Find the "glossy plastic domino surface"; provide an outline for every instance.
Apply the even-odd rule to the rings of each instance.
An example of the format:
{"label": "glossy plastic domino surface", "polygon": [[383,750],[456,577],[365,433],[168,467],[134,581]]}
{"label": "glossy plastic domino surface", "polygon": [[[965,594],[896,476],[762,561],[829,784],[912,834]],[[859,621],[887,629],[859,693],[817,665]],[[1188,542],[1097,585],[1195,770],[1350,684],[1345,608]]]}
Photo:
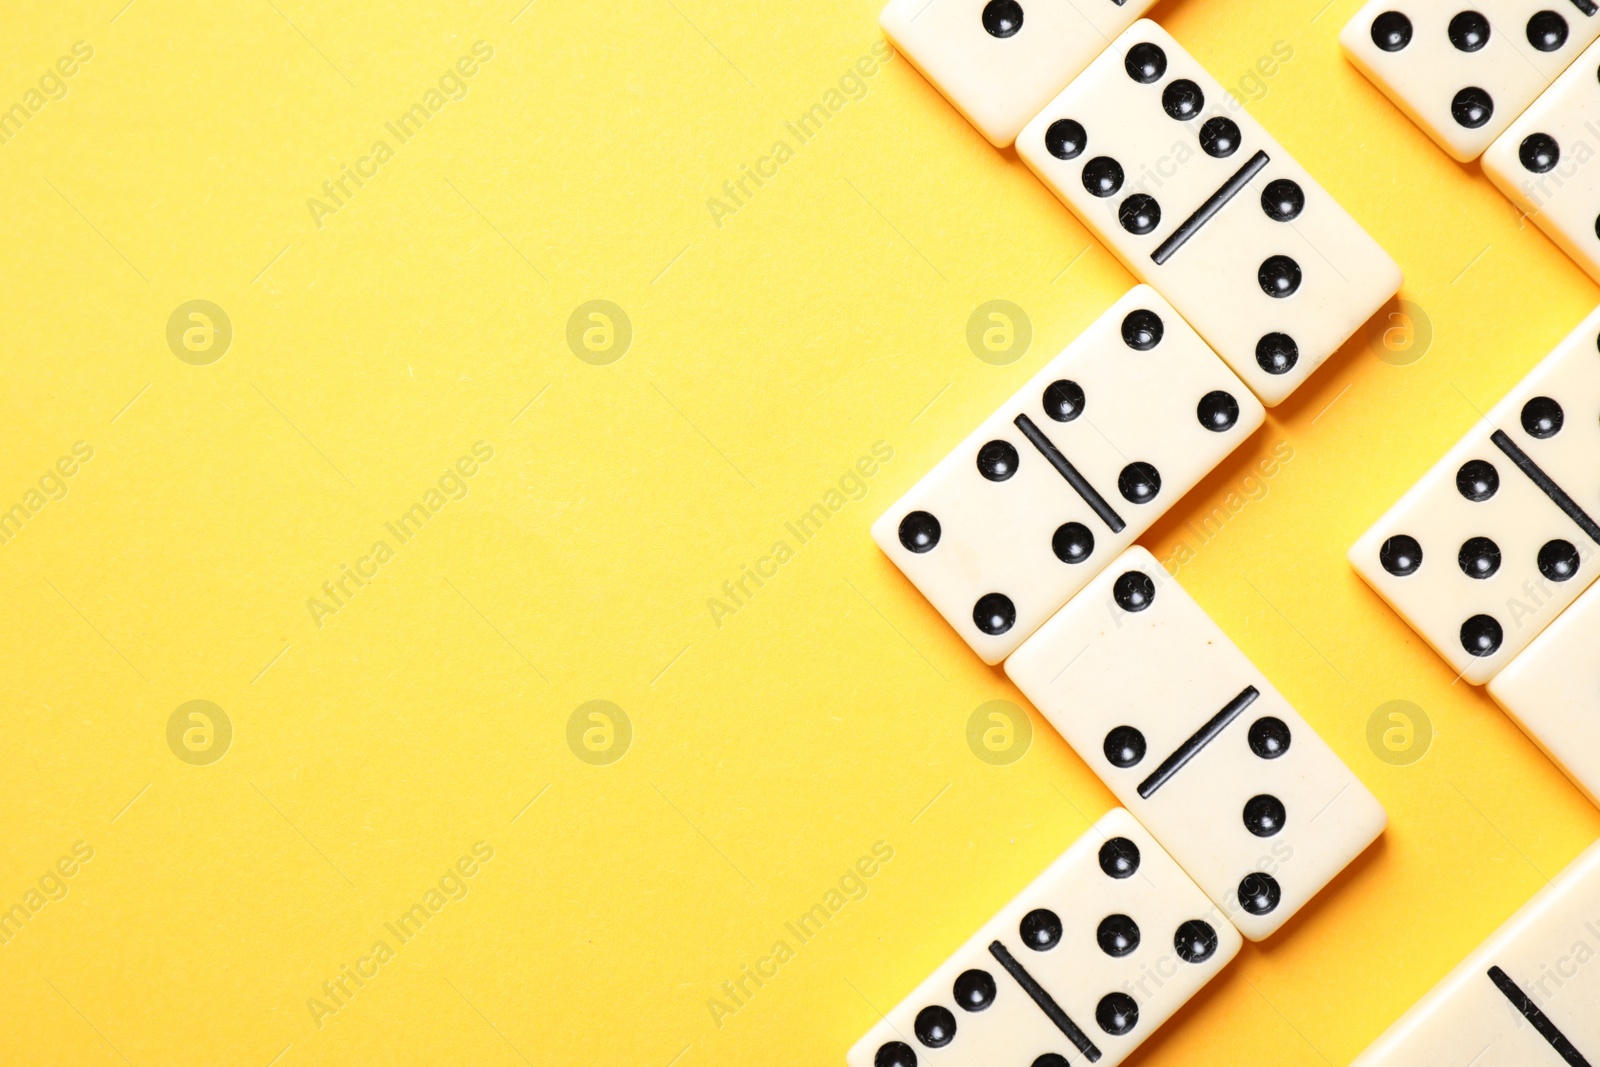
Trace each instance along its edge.
{"label": "glossy plastic domino surface", "polygon": [[999,662],[1263,422],[1265,410],[1169,304],[1150,288],[1138,285],[1038,372],[875,522],[871,533],[879,546],[987,664]]}
{"label": "glossy plastic domino surface", "polygon": [[1600,573],[1600,360],[1600,312],[1593,312],[1499,403],[1473,424],[1464,437],[1351,548],[1349,557],[1357,572],[1469,683],[1484,684],[1524,648]]}
{"label": "glossy plastic domino surface", "polygon": [[1577,784],[1596,805],[1600,807],[1600,585],[1594,585],[1560,615],[1557,620],[1489,682],[1488,691],[1534,741]]}
{"label": "glossy plastic domino surface", "polygon": [[1470,0],[1370,0],[1342,30],[1339,41],[1347,57],[1446,152],[1463,163],[1477,158],[1600,33],[1600,12],[1590,0]]}
{"label": "glossy plastic domino surface", "polygon": [[1151,6],[1154,0],[1082,0],[1081,4],[1067,0],[890,0],[879,16],[885,35],[990,142],[1000,148],[1011,144],[1025,123],[1106,47],[1107,43]]}
{"label": "glossy plastic domino surface", "polygon": [[1196,886],[1127,811],[1115,809],[1102,818],[855,1044],[846,1057],[849,1067],[984,1067],[995,1065],[1119,1064],[1239,953],[1241,938]]}
{"label": "glossy plastic domino surface", "polygon": [[1402,278],[1397,264],[1327,191],[1208,72],[1156,23],[1142,19],[1127,30],[1025,128],[1016,141],[1019,156],[1138,278],[1160,291],[1268,406],[1277,405],[1298,387],[1398,290]]}
{"label": "glossy plastic domino surface", "polygon": [[1600,1063],[1600,846],[1591,846],[1432,990],[1353,1063],[1351,1067],[1565,1067]]}
{"label": "glossy plastic domino surface", "polygon": [[1595,158],[1600,148],[1600,44],[1591,45],[1555,83],[1489,147],[1482,160],[1484,174],[1591,277],[1600,282],[1600,164]]}
{"label": "glossy plastic domino surface", "polygon": [[1388,822],[1383,807],[1310,725],[1149,552],[1134,545],[1032,636],[1005,664],[1009,676],[1122,802],[1159,840],[1248,939],[1263,940],[1282,926],[1375,840]]}

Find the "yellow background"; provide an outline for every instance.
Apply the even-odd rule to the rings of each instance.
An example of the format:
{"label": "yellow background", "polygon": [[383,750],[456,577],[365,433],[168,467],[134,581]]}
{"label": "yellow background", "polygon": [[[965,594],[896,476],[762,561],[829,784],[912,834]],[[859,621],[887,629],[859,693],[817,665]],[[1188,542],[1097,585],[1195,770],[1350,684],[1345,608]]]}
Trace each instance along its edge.
{"label": "yellow background", "polygon": [[[70,2],[14,4],[0,46],[0,107],[19,101],[77,40],[94,54],[0,151],[5,253],[0,259],[0,508],[16,503],[79,440],[94,454],[0,551],[6,727],[0,908],[21,901],[79,840],[94,854],[0,951],[0,1061],[22,1064],[835,1064],[873,1021],[1111,805],[1109,795],[1040,719],[1024,759],[999,768],[976,759],[965,738],[973,708],[1020,695],[968,651],[868,540],[869,522],[1132,282],[1014,157],[986,145],[902,58],[886,64],[737,211],[715,220],[707,205],[879,41],[876,2],[719,5],[700,0],[348,4],[298,0]],[[1434,336],[1422,359],[1395,367],[1359,335],[1267,420],[1269,424],[1142,541],[1164,557],[1282,441],[1295,456],[1180,572],[1181,580],[1388,806],[1385,839],[1266,946],[1254,946],[1145,1048],[1142,1064],[1345,1064],[1600,831],[1600,816],[1483,694],[1461,682],[1357,580],[1346,547],[1596,302],[1596,288],[1471,167],[1456,166],[1340,57],[1334,37],[1359,0],[1178,0],[1152,12],[1225,84],[1235,85],[1281,40],[1294,51],[1248,106],[1399,261]],[[707,1005],[880,840],[895,857],[739,1010],[715,1021]],[[316,1018],[306,1002],[361,956],[478,841],[494,855],[338,1012]],[[1367,748],[1368,716],[1396,698],[1422,707],[1438,732],[1421,762],[1395,767]],[[967,317],[991,298],[1025,308],[1035,336],[1023,359],[994,367],[967,349]],[[235,734],[222,760],[193,767],[167,747],[168,716],[197,698],[224,708]],[[225,308],[235,335],[220,361],[191,366],[167,346],[168,316],[194,298]],[[591,366],[567,347],[568,316],[592,298],[623,307],[634,334],[620,361]],[[632,746],[610,766],[583,763],[567,745],[568,716],[595,698],[625,709]],[[408,144],[384,131],[481,39],[494,54]],[[494,454],[407,545],[384,531],[481,440]],[[894,454],[808,544],[784,531],[881,440]],[[306,202],[383,137],[395,154],[319,228]],[[382,538],[396,555],[319,626],[306,603]],[[737,612],[715,621],[706,602],[783,538],[796,552]]]}

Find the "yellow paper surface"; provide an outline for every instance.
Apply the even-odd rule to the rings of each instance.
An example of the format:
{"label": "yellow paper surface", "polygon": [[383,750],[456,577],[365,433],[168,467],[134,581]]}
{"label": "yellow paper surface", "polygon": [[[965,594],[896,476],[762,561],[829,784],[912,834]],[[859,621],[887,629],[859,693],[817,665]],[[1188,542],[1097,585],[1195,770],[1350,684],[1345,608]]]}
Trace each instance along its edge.
{"label": "yellow paper surface", "polygon": [[[884,62],[874,3],[716,5],[701,1],[370,3],[33,0],[12,5],[0,51],[1,187],[7,207],[0,281],[0,508],[22,507],[0,546],[6,747],[0,856],[0,1062],[23,1064],[838,1064],[850,1043],[1111,804],[1083,763],[1035,716],[1022,758],[997,766],[968,745],[974,710],[1021,696],[968,651],[868,540],[868,524],[979,420],[1129,286],[1130,278],[1014,158],[985,144],[902,58]],[[1165,559],[1190,544],[1179,578],[1387,804],[1393,823],[1384,841],[1268,945],[1254,946],[1144,1052],[1144,1064],[1345,1063],[1600,831],[1600,817],[1486,698],[1452,674],[1349,570],[1345,548],[1595,303],[1596,288],[1482,178],[1446,158],[1339,55],[1334,37],[1358,1],[1183,0],[1153,12],[1396,256],[1431,341],[1357,337],[1143,541]],[[1032,338],[1012,363],[980,361],[966,343],[973,310],[995,299],[1023,309]],[[1378,758],[1368,719],[1390,700],[1422,708],[1432,748],[1410,766]],[[830,917],[803,942],[787,925],[819,904]]]}

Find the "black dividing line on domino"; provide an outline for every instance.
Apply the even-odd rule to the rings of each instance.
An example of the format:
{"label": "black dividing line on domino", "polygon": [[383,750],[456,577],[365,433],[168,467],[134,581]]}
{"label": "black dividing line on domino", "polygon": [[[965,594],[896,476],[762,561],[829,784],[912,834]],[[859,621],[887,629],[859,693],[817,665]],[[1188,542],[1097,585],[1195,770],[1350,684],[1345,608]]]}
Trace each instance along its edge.
{"label": "black dividing line on domino", "polygon": [[1138,792],[1142,799],[1148,799],[1211,742],[1260,695],[1255,686],[1247,686],[1162,763],[1157,769],[1138,786]]}
{"label": "black dividing line on domino", "polygon": [[1487,973],[1489,978],[1514,1007],[1551,1046],[1569,1067],[1591,1067],[1589,1062],[1549,1018],[1499,966],[1491,966]]}
{"label": "black dividing line on domino", "polygon": [[1510,458],[1522,473],[1526,476],[1596,543],[1600,545],[1600,526],[1503,431],[1497,430],[1490,436],[1493,443]]}
{"label": "black dividing line on domino", "polygon": [[1257,151],[1250,159],[1151,253],[1151,259],[1158,265],[1162,265],[1184,244],[1191,238],[1232,199],[1242,191],[1248,184],[1269,163],[1269,156],[1263,151]]}
{"label": "black dividing line on domino", "polygon": [[1021,414],[1013,422],[1029,441],[1084,500],[1113,533],[1121,533],[1127,525],[1105,498],[1101,495],[1027,415]]}
{"label": "black dividing line on domino", "polygon": [[1015,958],[1001,941],[996,940],[990,944],[989,951],[1023,989],[1050,1020],[1091,1063],[1096,1062],[1102,1057],[1102,1053],[1083,1030],[1077,1026],[1053,998],[1027,971]]}
{"label": "black dividing line on domino", "polygon": [[1593,0],[1572,0],[1573,5],[1585,16],[1593,17],[1600,9]]}

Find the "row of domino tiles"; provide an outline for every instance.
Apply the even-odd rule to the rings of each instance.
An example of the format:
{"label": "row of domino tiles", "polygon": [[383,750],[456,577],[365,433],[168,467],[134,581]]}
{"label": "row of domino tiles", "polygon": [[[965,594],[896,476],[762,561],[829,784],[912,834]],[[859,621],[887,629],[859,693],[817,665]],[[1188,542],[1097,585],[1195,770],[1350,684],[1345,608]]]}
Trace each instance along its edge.
{"label": "row of domino tiles", "polygon": [[[1592,514],[1600,453],[1600,313],[1597,309],[1567,337],[1350,549],[1354,568],[1464,679],[1482,685],[1594,803],[1600,802],[1600,589],[1593,588],[1600,528]],[[1348,22],[1339,39],[1349,59],[1453,158],[1465,163],[1481,155],[1489,178],[1592,277],[1600,281],[1600,171],[1589,167],[1600,133],[1600,7],[1588,0],[1547,5],[1504,0],[1473,4],[1371,0]],[[1585,965],[1600,947],[1600,846],[1594,846],[1416,1006],[1357,1062],[1363,1067],[1420,1062],[1481,1065],[1588,1062],[1580,1048],[1600,1057],[1600,984]]]}
{"label": "row of domino tiles", "polygon": [[1400,288],[1399,267],[1325,189],[1158,24],[1138,17],[1154,0],[890,0],[879,20],[891,41],[993,144],[1014,144],[1021,160],[1138,279],[1158,290],[1265,404],[1277,405],[1299,386]]}
{"label": "row of domino tiles", "polygon": [[[1067,1067],[1071,1063],[1117,1064],[1230,962],[1241,947],[1240,936],[1128,811],[1114,808],[980,929],[849,1051],[849,1067],[914,1067],[925,1064]],[[1586,850],[1355,1060],[1351,1067],[1590,1067],[1600,1049],[1600,847],[1600,842]]]}
{"label": "row of domino tiles", "polygon": [[[1384,810],[1299,714],[1147,551],[1126,521],[1170,487],[1176,497],[1262,423],[1263,410],[1153,289],[1135,286],[878,519],[874,539],[958,629],[991,640],[1009,617],[1032,631],[1007,650],[1005,672],[1122,802],[953,955],[850,1051],[851,1067],[1003,1062],[1062,1067],[1074,1051],[1092,1063],[1117,1064],[1234,957],[1240,937],[1267,938],[1382,833]],[[1592,798],[1600,798],[1600,610],[1595,524],[1556,479],[1580,486],[1600,473],[1600,310],[1595,310],[1351,550],[1356,569],[1443,653],[1493,619],[1497,596],[1531,596],[1528,614],[1504,616],[1515,635],[1484,657],[1456,648],[1492,694]],[[1392,1029],[1360,1062],[1373,1067],[1424,1062],[1475,1067],[1532,1063],[1529,1035],[1570,1064],[1588,1064],[1574,1048],[1600,1049],[1600,979],[1581,967],[1600,954],[1600,845]],[[1041,608],[1059,594],[1058,577],[1071,587],[1060,610]],[[1457,552],[1447,532],[1475,531]],[[1122,883],[1142,854],[1140,881]],[[1095,483],[1119,487],[1115,505]]]}
{"label": "row of domino tiles", "polygon": [[[1386,817],[1374,798],[1151,556],[1136,547],[1106,564],[1264,419],[1240,376],[1269,404],[1278,402],[1399,286],[1398,268],[1159,26],[1140,20],[1106,48],[1109,33],[1071,5],[891,0],[882,23],[899,48],[997,145],[1020,133],[1019,155],[1137,273],[1174,301],[1141,286],[1129,293],[944,460],[873,527],[878,543],[988,663],[1008,657],[1006,671],[1141,821],[1119,808],[1088,833],[851,1050],[854,1067],[941,1063],[979,1062],[1006,1050],[1039,1067],[1061,1067],[1072,1048],[1091,1062],[1119,1062],[1238,951],[1237,930],[1256,940],[1271,933],[1380,834]],[[1595,334],[1587,322],[1488,418],[1483,433],[1527,481],[1589,534],[1562,490],[1500,427],[1513,407],[1528,436],[1546,441],[1552,397],[1532,394],[1564,365],[1587,369],[1573,352]],[[1535,688],[1550,682],[1542,657],[1568,655],[1600,629],[1600,600],[1588,597],[1491,688],[1567,771],[1583,780],[1551,731],[1518,710],[1513,678]],[[1274,223],[1295,222],[1310,202],[1314,253],[1346,253],[1376,285],[1312,287],[1321,306],[1307,313],[1292,300],[1305,278]],[[1594,553],[1555,537],[1539,547],[1540,574],[1560,573],[1570,597],[1532,593],[1544,616],[1510,643],[1493,639],[1502,666],[1589,583],[1575,579]],[[1142,854],[1161,892],[1141,903],[1160,939],[1145,940],[1114,883],[1130,876],[1124,856]],[[1246,274],[1253,259],[1198,239],[1221,231],[1265,252],[1255,279],[1271,304],[1240,297],[1228,274]],[[1174,175],[1149,169],[1166,137],[1161,112],[1196,140]],[[1501,973],[1496,989],[1541,1034],[1560,1033],[1528,992]],[[1249,319],[1242,331],[1204,317],[1204,299],[1225,299]],[[1153,188],[1184,207],[1214,187],[1190,216],[1165,228]],[[1370,572],[1358,546],[1351,552],[1358,569],[1418,627],[1429,633]],[[1260,189],[1261,214],[1223,209]],[[1600,455],[1581,432],[1567,437],[1568,452]],[[1139,166],[1143,181],[1125,188],[1123,160]],[[1464,542],[1458,567],[1473,581],[1494,577],[1472,571]],[[1389,559],[1398,543],[1391,534],[1374,551]],[[1113,484],[1131,509],[1099,492]],[[1586,416],[1594,404],[1567,390]],[[1126,26],[1142,8],[1113,15]],[[1202,340],[1177,313],[1194,315]],[[1546,690],[1530,706],[1550,706]]]}
{"label": "row of domino tiles", "polygon": [[[1595,586],[1600,530],[1593,513],[1600,465],[1600,315],[1598,309],[1574,330],[1350,549],[1355,569],[1468,681],[1482,685],[1594,803],[1600,800],[1600,586]],[[1481,155],[1489,179],[1592,277],[1600,281],[1600,170],[1592,165],[1600,138],[1600,9],[1592,0],[1547,4],[1497,0],[1464,8],[1455,3],[1370,0],[1340,33],[1349,58],[1452,157],[1465,163]],[[1588,849],[1364,1053],[1354,1067],[1392,1067],[1420,1063],[1489,1067],[1600,1062],[1600,975],[1591,964],[1600,954],[1600,848]]]}
{"label": "row of domino tiles", "polygon": [[[1376,839],[1388,821],[1382,806],[1287,700],[1147,550],[1135,544],[1118,555],[1004,661],[1009,677],[1113,792],[1122,806],[1108,813],[862,1038],[847,1055],[851,1067],[1119,1064],[1237,955],[1244,940],[1270,937]],[[1140,286],[1100,321],[1119,326],[1149,310],[1154,293]]]}
{"label": "row of domino tiles", "polygon": [[[1467,681],[1486,685],[1490,694],[1593,802],[1600,804],[1600,584],[1600,525],[1593,516],[1600,487],[1600,315],[1597,308],[1492,409],[1350,549],[1356,571]],[[1599,842],[1586,851],[1358,1058],[1353,1067],[1396,1067],[1424,1063],[1452,1067],[1524,1067],[1533,1063],[1587,1067],[1600,1057],[1600,888]]]}
{"label": "row of domino tiles", "polygon": [[1343,29],[1339,39],[1348,58],[1441,147],[1461,163],[1483,156],[1483,169],[1491,181],[1592,277],[1600,281],[1600,165],[1594,162],[1600,142],[1600,6],[1591,0],[1474,0],[1469,8],[1457,0],[1370,0]]}
{"label": "row of domino tiles", "polygon": [[[998,663],[1122,802],[854,1046],[852,1067],[906,1067],[922,1063],[1119,1063],[1236,955],[1243,937],[1268,938],[1371,843],[1387,824],[1383,808],[1289,703],[1135,538],[1265,422],[1264,405],[1284,398],[1399,286],[1399,270],[1341,209],[1159,26],[1122,11],[1126,32],[1097,59],[1059,46],[1092,37],[1057,20],[1071,5],[893,3],[882,17],[891,39],[983,129],[988,101],[1010,106],[1031,59],[1048,66],[1047,103],[1010,114],[1006,141],[1023,121],[1018,153],[1147,284],[1136,286],[1039,371],[873,525],[875,541],[986,662]],[[1156,163],[1178,138],[1192,147],[1173,171]],[[1154,167],[1160,181],[1124,179]],[[1272,276],[1286,262],[1292,281]]]}

